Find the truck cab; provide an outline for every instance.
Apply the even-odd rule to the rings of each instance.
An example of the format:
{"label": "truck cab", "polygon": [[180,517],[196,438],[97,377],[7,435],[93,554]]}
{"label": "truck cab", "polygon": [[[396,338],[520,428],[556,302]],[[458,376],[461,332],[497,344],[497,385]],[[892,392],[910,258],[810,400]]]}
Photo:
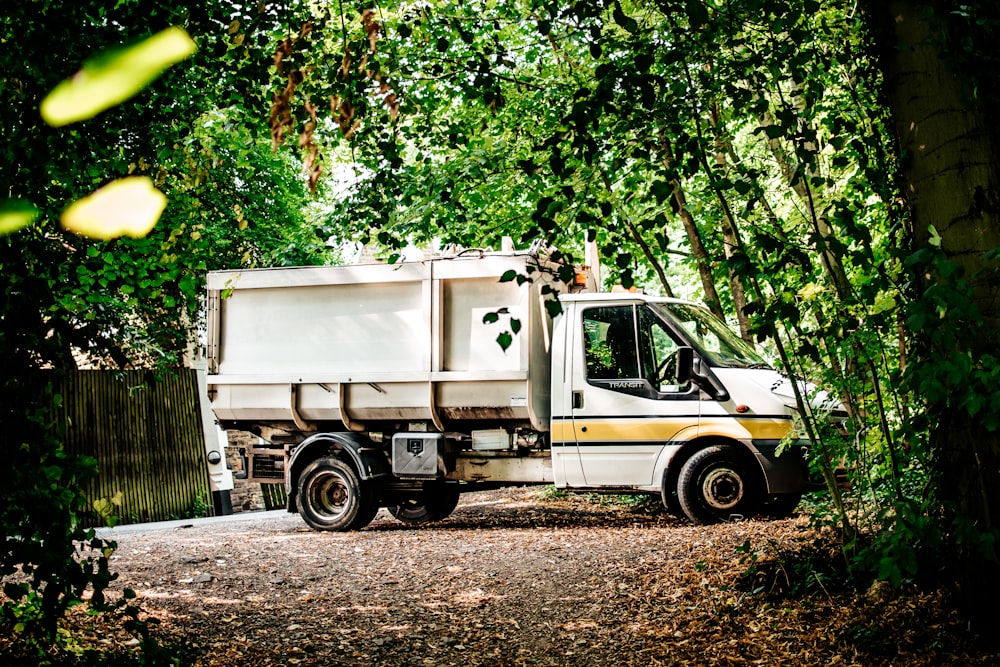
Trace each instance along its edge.
{"label": "truck cab", "polygon": [[751,348],[706,309],[690,302],[644,295],[607,293],[562,295],[563,315],[555,323],[553,336],[551,441],[555,486],[578,489],[660,492],[666,505],[700,523],[753,514],[765,506],[793,508],[806,485],[805,442],[782,443],[793,431],[794,406],[778,390],[788,383]]}

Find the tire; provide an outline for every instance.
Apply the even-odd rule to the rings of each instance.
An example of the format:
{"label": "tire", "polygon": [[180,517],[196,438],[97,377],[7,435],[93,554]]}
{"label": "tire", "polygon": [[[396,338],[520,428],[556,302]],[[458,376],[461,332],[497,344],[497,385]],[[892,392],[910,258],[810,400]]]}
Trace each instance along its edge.
{"label": "tire", "polygon": [[311,462],[300,474],[297,492],[297,505],[301,516],[308,525],[315,530],[328,531],[343,531],[360,529],[371,522],[378,510],[377,499],[371,488],[362,482],[352,468],[345,462],[334,457],[324,457]]}
{"label": "tire", "polygon": [[455,509],[459,501],[459,491],[447,488],[425,490],[419,496],[405,500],[397,505],[388,506],[389,513],[401,522],[413,525],[417,525],[442,520],[451,514]]}
{"label": "tire", "polygon": [[732,447],[716,445],[698,451],[682,465],[678,481],[678,499],[684,512],[691,521],[698,524],[710,524],[735,518],[753,516],[761,501],[761,485],[758,473],[752,470]]}
{"label": "tire", "polygon": [[763,509],[763,514],[770,518],[780,519],[790,517],[794,515],[794,511],[801,500],[803,494],[797,493],[791,494],[784,494],[772,496],[766,502]]}
{"label": "tire", "polygon": [[[359,530],[371,523],[378,513],[380,508],[378,503],[374,501],[370,501],[365,512],[360,512],[353,523],[351,527],[352,530]],[[362,482],[362,487],[365,488],[368,483],[363,481]]]}
{"label": "tire", "polygon": [[678,497],[677,486],[668,474],[664,474],[664,478],[661,487],[661,500],[664,507],[671,515],[681,517],[685,516]]}

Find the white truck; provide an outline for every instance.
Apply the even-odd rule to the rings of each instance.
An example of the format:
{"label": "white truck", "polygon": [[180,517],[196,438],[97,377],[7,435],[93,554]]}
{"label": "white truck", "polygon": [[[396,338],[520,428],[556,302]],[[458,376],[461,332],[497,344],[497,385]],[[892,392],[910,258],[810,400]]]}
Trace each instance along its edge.
{"label": "white truck", "polygon": [[540,252],[468,252],[413,263],[220,271],[208,274],[208,388],[213,410],[222,428],[256,432],[261,445],[248,449],[245,464],[250,481],[284,483],[290,512],[298,512],[313,529],[339,531],[363,528],[383,506],[403,523],[421,523],[443,519],[455,509],[461,493],[502,486],[540,484],[590,492],[659,494],[667,508],[702,524],[755,513],[788,514],[808,484],[803,440],[778,445],[792,436],[795,400],[790,384],[705,308],[685,301],[625,292],[598,293],[589,270],[567,266]]}

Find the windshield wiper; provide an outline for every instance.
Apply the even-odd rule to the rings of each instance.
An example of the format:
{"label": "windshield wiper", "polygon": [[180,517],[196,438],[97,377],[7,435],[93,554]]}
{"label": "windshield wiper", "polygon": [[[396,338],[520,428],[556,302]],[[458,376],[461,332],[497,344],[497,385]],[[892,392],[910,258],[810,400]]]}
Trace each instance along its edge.
{"label": "windshield wiper", "polygon": [[725,367],[732,368],[765,369],[771,369],[772,367],[765,362],[758,362],[748,361],[742,358],[726,357],[721,357],[721,356],[715,359],[715,363]]}

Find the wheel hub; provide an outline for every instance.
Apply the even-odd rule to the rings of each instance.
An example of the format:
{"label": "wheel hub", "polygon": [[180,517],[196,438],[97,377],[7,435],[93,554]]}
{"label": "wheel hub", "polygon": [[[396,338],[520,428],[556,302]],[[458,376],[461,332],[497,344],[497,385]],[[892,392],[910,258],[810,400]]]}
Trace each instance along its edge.
{"label": "wheel hub", "polygon": [[347,491],[342,481],[335,475],[330,474],[316,480],[310,490],[310,494],[313,506],[318,510],[322,511],[329,516],[336,516],[342,514],[348,501]]}
{"label": "wheel hub", "polygon": [[702,485],[705,499],[708,505],[717,510],[730,510],[737,506],[743,497],[744,489],[742,479],[736,471],[726,468],[718,468],[707,472]]}

